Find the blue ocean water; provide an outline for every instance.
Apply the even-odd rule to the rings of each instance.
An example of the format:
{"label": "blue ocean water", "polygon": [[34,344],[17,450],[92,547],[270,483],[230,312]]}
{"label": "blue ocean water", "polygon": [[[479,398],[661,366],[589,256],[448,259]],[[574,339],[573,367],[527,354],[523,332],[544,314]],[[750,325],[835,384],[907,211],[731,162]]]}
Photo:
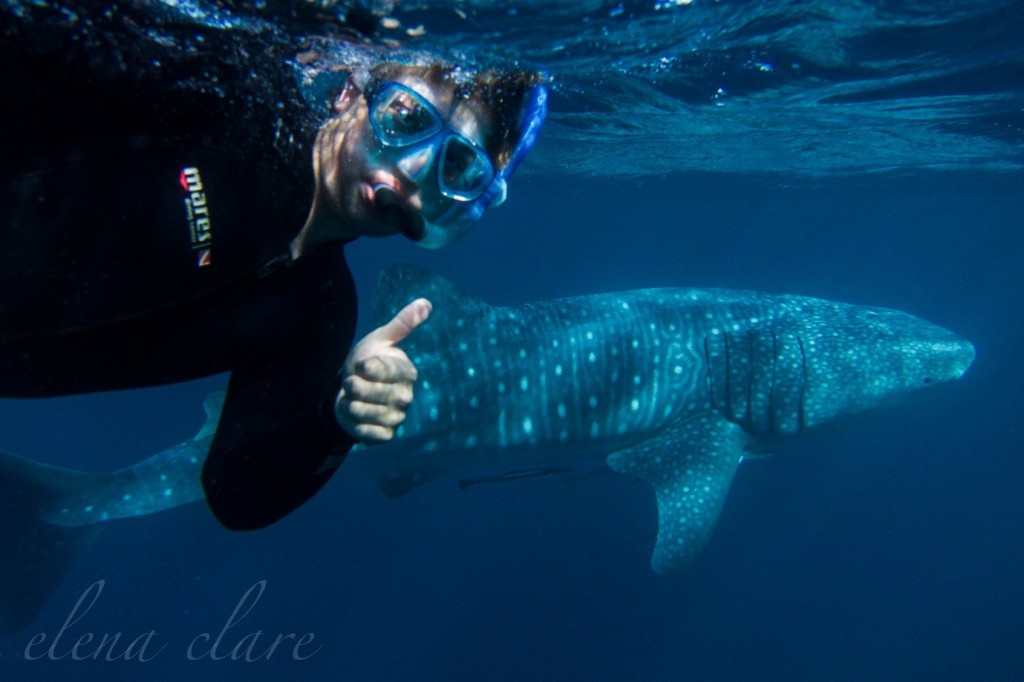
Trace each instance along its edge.
{"label": "blue ocean water", "polygon": [[[663,3],[523,2],[512,15],[505,3],[374,3],[370,8],[426,33],[405,46],[461,54],[486,42],[491,55],[547,67],[555,81],[551,120],[535,156],[513,180],[509,199],[452,249],[431,253],[394,240],[359,242],[348,249],[366,312],[376,271],[394,261],[419,263],[494,304],[653,286],[715,286],[801,294],[906,310],[973,340],[979,356],[963,380],[796,440],[776,456],[742,464],[711,543],[682,575],[659,578],[649,567],[656,511],[647,485],[608,472],[568,484],[548,478],[459,490],[451,480],[433,482],[396,501],[382,498],[372,481],[338,477],[307,506],[264,532],[236,535],[220,528],[201,504],[110,524],[26,631],[0,638],[0,680],[280,680],[478,679],[809,680],[1011,680],[1024,678],[1023,457],[1024,301],[1024,146],[1024,63],[1017,41],[1024,13],[1015,3]],[[222,377],[167,388],[43,401],[0,401],[0,447],[56,464],[101,472],[124,466],[194,434],[202,420],[201,401]],[[121,633],[119,650],[150,632],[147,661],[71,660],[70,648],[82,636]],[[256,587],[217,644],[218,656],[254,642],[258,652],[278,634],[295,634],[267,660],[214,660],[207,654],[246,592]],[[96,602],[65,629],[52,661],[45,654],[83,594]],[[25,660],[26,647],[44,633],[40,660]]]}

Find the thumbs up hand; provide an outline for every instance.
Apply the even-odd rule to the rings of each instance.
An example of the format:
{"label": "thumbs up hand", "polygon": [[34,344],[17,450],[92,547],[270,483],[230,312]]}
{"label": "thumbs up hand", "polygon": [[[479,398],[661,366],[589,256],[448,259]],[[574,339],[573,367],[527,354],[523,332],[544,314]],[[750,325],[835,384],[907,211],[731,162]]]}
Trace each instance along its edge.
{"label": "thumbs up hand", "polygon": [[417,377],[417,369],[406,354],[397,345],[429,317],[433,306],[429,301],[421,298],[410,303],[386,324],[369,333],[352,348],[345,362],[341,389],[335,403],[335,413],[340,424],[354,438],[368,444],[388,441],[394,437],[396,427],[403,422],[413,397],[413,386]]}

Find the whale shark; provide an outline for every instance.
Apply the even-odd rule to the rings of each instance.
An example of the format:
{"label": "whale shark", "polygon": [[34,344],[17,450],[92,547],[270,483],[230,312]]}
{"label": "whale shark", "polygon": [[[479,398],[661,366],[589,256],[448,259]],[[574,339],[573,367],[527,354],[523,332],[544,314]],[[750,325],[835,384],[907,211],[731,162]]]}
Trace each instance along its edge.
{"label": "whale shark", "polygon": [[[414,400],[393,441],[352,449],[339,474],[374,476],[387,496],[396,497],[438,476],[480,471],[507,471],[494,478],[520,478],[601,462],[614,471],[643,479],[654,488],[659,520],[651,565],[658,574],[677,573],[707,544],[739,463],[819,425],[961,377],[975,359],[973,344],[942,328],[903,312],[797,296],[718,289],[663,288],[589,295],[504,307],[488,305],[446,280],[414,266],[400,265],[382,271],[374,293],[375,318],[385,322],[414,297],[431,299],[434,313],[401,344],[420,371]],[[0,561],[0,629],[14,630],[28,622],[105,521],[157,512],[203,499],[199,475],[218,419],[223,396],[216,393],[205,400],[206,421],[194,438],[112,474],[83,473],[37,463],[11,454],[0,454],[0,534],[9,549]]]}

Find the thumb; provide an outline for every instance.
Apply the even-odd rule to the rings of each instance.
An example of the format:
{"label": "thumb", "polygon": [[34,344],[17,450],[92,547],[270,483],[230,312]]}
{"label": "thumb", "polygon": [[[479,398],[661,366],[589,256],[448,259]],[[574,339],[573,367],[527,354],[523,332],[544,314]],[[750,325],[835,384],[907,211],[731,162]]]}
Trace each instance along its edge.
{"label": "thumb", "polygon": [[369,341],[394,345],[399,343],[407,337],[410,333],[427,320],[432,311],[432,304],[425,297],[413,301],[400,310],[390,321],[368,334],[364,341]]}

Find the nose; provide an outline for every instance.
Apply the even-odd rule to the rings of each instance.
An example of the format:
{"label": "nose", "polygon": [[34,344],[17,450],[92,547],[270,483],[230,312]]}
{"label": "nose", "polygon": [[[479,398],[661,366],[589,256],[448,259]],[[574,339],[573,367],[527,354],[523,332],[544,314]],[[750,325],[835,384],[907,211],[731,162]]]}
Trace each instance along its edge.
{"label": "nose", "polygon": [[434,155],[434,147],[430,145],[408,153],[401,158],[396,165],[401,172],[408,178],[420,185],[428,172]]}

